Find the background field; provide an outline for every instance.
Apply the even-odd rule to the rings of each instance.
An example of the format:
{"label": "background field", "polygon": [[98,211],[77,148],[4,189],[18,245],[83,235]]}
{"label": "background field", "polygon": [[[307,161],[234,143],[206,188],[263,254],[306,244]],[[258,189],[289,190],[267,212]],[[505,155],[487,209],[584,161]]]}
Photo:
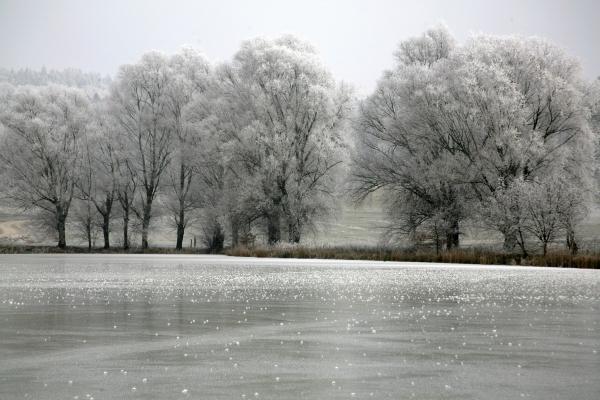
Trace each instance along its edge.
{"label": "background field", "polygon": [[[386,237],[385,228],[387,221],[379,200],[372,199],[359,206],[344,204],[339,207],[332,217],[319,221],[305,233],[303,244],[310,246],[349,246],[369,247],[394,244]],[[3,206],[0,210],[0,244],[47,245],[54,245],[54,239],[39,227],[31,216]],[[502,238],[496,233],[466,224],[462,227],[461,245],[468,247],[480,247],[499,248]],[[600,210],[594,209],[577,230],[582,249],[596,251],[600,250]],[[175,231],[169,228],[165,218],[157,218],[151,234],[151,246],[174,247]],[[184,242],[185,247],[190,245],[190,240],[195,234],[199,243],[202,233],[201,226],[197,225],[189,229]],[[120,222],[117,217],[113,223],[111,243],[116,246],[120,245]],[[69,245],[84,245],[75,228],[71,225],[67,238]],[[102,241],[100,232],[94,244],[101,247]],[[139,241],[139,236],[134,231],[132,235],[134,244]],[[560,248],[564,241],[560,237],[554,245]],[[261,241],[261,232],[257,228],[257,239]],[[531,243],[532,249],[536,247],[535,243]]]}

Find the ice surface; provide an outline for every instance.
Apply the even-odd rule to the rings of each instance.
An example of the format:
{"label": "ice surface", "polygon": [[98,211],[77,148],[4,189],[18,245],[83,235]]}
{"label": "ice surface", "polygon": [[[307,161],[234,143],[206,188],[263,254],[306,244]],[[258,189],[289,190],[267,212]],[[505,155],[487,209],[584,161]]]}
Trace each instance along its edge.
{"label": "ice surface", "polygon": [[498,399],[517,398],[546,399],[600,399],[600,271],[561,269],[430,264],[233,258],[220,256],[21,255],[0,257],[0,399],[343,399],[405,399]]}

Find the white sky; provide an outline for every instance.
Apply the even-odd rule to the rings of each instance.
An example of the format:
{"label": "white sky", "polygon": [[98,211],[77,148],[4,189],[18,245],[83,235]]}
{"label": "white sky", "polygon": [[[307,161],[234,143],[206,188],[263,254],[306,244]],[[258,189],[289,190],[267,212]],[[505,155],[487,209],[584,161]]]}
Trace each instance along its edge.
{"label": "white sky", "polygon": [[119,65],[136,61],[143,52],[150,50],[173,52],[183,45],[192,45],[199,48],[213,61],[227,60],[234,54],[242,40],[261,35],[273,36],[283,33],[292,33],[310,41],[320,50],[322,58],[337,78],[353,84],[361,94],[370,91],[383,70],[392,67],[392,54],[400,40],[421,34],[428,27],[443,21],[460,42],[476,33],[535,35],[545,37],[561,46],[582,62],[584,75],[589,78],[600,76],[600,0],[538,0],[454,1],[416,0],[410,1],[376,0],[367,1],[285,0],[149,1],[87,0],[0,0],[0,67],[56,68],[75,67],[84,70],[114,75]]}

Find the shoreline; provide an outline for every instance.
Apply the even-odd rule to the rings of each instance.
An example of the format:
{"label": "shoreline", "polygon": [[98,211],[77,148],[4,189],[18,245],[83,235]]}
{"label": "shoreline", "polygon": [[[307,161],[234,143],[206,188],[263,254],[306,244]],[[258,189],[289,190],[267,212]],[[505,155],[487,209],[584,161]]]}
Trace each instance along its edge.
{"label": "shoreline", "polygon": [[133,248],[126,250],[117,247],[109,249],[94,248],[89,251],[86,247],[70,246],[64,249],[52,246],[27,246],[21,245],[7,246],[0,246],[0,255],[45,254],[112,255],[163,255],[167,256],[190,255],[216,255],[264,259],[268,258],[277,259],[328,260],[433,263],[473,265],[545,267],[591,269],[600,269],[600,253],[583,252],[574,256],[567,252],[553,251],[544,256],[540,255],[530,255],[524,259],[520,254],[497,252],[485,249],[471,248],[453,250],[437,253],[433,251],[369,247],[313,247],[291,246],[258,247],[248,248],[243,247],[227,248],[218,253],[211,253],[201,248],[185,248],[179,251],[174,248],[156,247],[151,247],[147,249]]}

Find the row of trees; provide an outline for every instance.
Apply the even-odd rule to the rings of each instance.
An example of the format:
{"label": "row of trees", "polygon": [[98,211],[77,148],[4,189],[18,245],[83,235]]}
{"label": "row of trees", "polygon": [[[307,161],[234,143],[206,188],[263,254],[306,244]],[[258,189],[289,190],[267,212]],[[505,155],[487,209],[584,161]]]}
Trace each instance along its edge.
{"label": "row of trees", "polygon": [[0,159],[5,168],[5,195],[21,207],[38,209],[57,231],[59,247],[66,247],[66,221],[74,204],[77,212],[77,220],[91,247],[95,216],[100,215],[105,249],[110,247],[110,223],[118,206],[123,222],[123,247],[129,247],[129,218],[134,217],[140,223],[142,249],[148,247],[151,222],[156,213],[157,202],[176,228],[176,248],[181,249],[186,228],[201,215],[206,236],[222,246],[224,225],[228,225],[233,245],[256,224],[265,225],[269,244],[280,242],[284,226],[290,242],[298,243],[306,224],[326,211],[333,191],[335,170],[342,160],[344,144],[342,134],[351,104],[350,90],[336,82],[321,64],[313,47],[293,37],[286,36],[274,40],[258,39],[244,43],[232,62],[214,68],[195,50],[185,49],[172,56],[152,52],[144,55],[138,63],[122,67],[106,96],[88,96],[79,90],[63,86],[23,87],[3,86],[1,121],[4,127]]}
{"label": "row of trees", "polygon": [[99,74],[82,72],[81,70],[70,68],[62,70],[46,69],[44,66],[40,71],[27,68],[14,70],[0,67],[0,81],[14,85],[24,85],[43,86],[51,84],[57,84],[84,89],[88,88],[97,91],[106,87],[111,84],[111,79],[107,76],[103,77]]}
{"label": "row of trees", "polygon": [[145,54],[136,64],[122,66],[111,87],[93,92],[57,85],[35,87],[6,84],[0,90],[2,134],[0,161],[4,168],[4,196],[21,208],[37,210],[57,232],[59,248],[66,246],[66,224],[71,214],[91,247],[96,221],[100,221],[105,249],[110,247],[111,222],[118,216],[122,221],[122,245],[129,248],[131,221],[139,226],[142,248],[148,247],[152,221],[158,215],[167,216],[176,232],[176,248],[182,248],[186,230],[192,224],[201,226],[209,247],[222,247],[226,232],[232,245],[247,241],[255,229],[263,230],[269,245],[285,240],[297,244],[314,221],[330,213],[341,185],[358,201],[377,191],[384,194],[392,234],[418,240],[423,237],[449,249],[459,246],[461,229],[468,221],[502,233],[506,251],[519,247],[525,255],[527,239],[539,239],[545,252],[548,244],[564,233],[570,250],[577,251],[576,229],[595,193],[596,148],[600,102],[600,85],[581,79],[578,63],[544,40],[480,36],[459,47],[444,28],[436,28],[399,44],[395,69],[385,72],[372,95],[357,103],[348,87],[334,80],[311,45],[290,36],[246,41],[230,62],[215,66],[193,49],[184,49],[171,56],[153,52]]}

